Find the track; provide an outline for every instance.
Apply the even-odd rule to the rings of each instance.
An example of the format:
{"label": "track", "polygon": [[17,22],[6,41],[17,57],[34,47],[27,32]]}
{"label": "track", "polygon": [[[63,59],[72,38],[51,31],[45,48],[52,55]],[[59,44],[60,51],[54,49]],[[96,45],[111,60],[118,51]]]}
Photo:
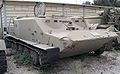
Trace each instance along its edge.
{"label": "track", "polygon": [[25,53],[30,54],[31,58],[32,58],[32,62],[33,66],[34,66],[41,69],[44,68],[45,68],[50,64],[52,64],[50,63],[58,59],[59,57],[59,48],[50,48],[46,49],[48,48],[45,49],[41,48],[41,46],[33,42],[26,41],[12,36],[6,36],[5,39],[6,47],[8,48],[12,48],[12,50],[16,53],[22,53],[20,54]]}

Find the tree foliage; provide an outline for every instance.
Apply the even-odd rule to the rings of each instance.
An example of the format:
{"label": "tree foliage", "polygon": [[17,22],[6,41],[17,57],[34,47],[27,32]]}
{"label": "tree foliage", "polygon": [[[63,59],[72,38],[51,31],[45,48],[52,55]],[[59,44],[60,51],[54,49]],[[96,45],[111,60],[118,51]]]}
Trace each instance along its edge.
{"label": "tree foliage", "polygon": [[94,0],[94,4],[96,5],[107,6],[114,6],[119,7],[120,5],[120,0]]}
{"label": "tree foliage", "polygon": [[87,1],[82,4],[89,5],[92,3],[90,1]]}

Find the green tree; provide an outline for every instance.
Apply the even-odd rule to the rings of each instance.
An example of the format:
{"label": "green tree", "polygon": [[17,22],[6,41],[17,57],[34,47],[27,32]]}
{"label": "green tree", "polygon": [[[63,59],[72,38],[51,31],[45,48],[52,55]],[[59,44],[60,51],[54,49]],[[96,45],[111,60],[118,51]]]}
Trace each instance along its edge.
{"label": "green tree", "polygon": [[92,3],[90,1],[86,1],[86,2],[82,4],[89,5]]}
{"label": "green tree", "polygon": [[116,7],[120,6],[120,0],[94,0],[94,4],[96,5],[107,6],[118,6]]}

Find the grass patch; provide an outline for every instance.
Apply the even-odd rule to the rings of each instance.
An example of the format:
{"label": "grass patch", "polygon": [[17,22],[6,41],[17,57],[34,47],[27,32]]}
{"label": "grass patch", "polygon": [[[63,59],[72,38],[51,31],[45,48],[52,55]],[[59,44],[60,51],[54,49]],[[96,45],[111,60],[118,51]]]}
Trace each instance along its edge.
{"label": "grass patch", "polygon": [[15,60],[17,61],[15,62],[21,65],[32,65],[32,59],[30,55],[31,54],[21,53],[20,53],[16,54],[16,53],[13,55]]}
{"label": "grass patch", "polygon": [[75,74],[81,74],[81,60],[77,60],[73,62],[73,66],[74,68]]}

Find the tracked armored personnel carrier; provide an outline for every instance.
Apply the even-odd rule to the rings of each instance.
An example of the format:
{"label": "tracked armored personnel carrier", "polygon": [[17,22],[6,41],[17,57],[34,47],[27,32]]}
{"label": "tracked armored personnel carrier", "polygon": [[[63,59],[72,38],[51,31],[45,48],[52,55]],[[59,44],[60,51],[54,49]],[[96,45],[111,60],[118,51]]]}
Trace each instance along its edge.
{"label": "tracked armored personnel carrier", "polygon": [[[100,29],[109,31],[116,32],[116,34],[119,36],[114,40],[112,40],[114,41],[110,43],[114,44],[112,46],[118,49],[120,48],[120,9],[116,7],[110,7],[112,8],[107,8],[103,11],[98,11],[97,14],[98,12],[98,16],[94,16],[80,17],[71,17],[71,20],[76,24],[80,26],[83,26],[85,30],[86,29],[93,30]],[[74,20],[79,20],[77,22]]]}
{"label": "tracked armored personnel carrier", "polygon": [[46,66],[47,66],[47,64],[52,62],[60,58],[68,57],[77,55],[89,52],[94,51],[95,54],[100,54],[104,51],[105,45],[113,39],[117,37],[116,33],[112,32],[109,32],[105,30],[87,30],[80,26],[74,23],[72,20],[65,17],[60,18],[50,17],[40,16],[38,17],[28,17],[18,18],[14,19],[14,28],[13,35],[7,35],[5,38],[7,43],[7,47],[10,47],[20,53],[25,52],[26,52],[31,55],[33,64],[42,68]]}
{"label": "tracked armored personnel carrier", "polygon": [[110,31],[115,32],[117,33],[118,37],[115,41],[114,39],[114,45],[113,46],[117,49],[119,49],[120,47],[120,8],[116,7],[110,7],[112,8],[107,8],[103,11],[104,12],[100,14],[103,14],[99,16],[102,16],[100,24],[98,27],[99,28],[104,28]]}

